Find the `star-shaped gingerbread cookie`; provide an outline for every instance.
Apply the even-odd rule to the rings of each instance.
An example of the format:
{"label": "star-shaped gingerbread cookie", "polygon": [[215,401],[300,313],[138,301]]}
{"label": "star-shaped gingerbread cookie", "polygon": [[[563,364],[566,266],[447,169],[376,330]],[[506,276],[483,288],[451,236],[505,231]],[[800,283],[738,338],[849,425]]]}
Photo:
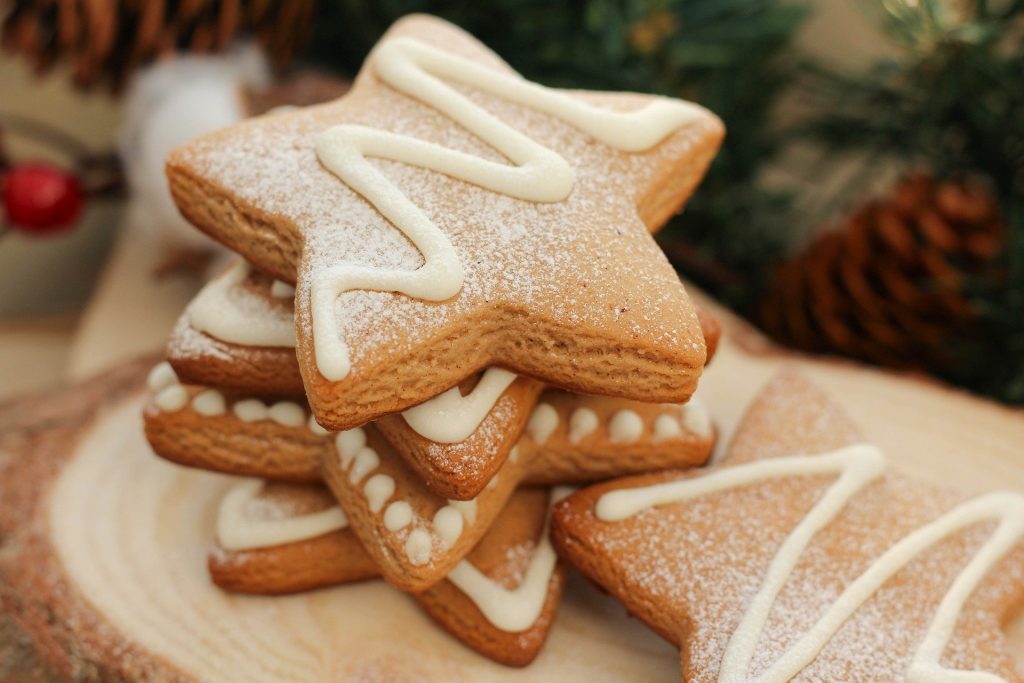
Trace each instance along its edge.
{"label": "star-shaped gingerbread cookie", "polygon": [[[167,358],[180,381],[256,397],[292,397],[306,404],[294,351],[293,288],[266,276],[238,261],[202,289],[179,319],[167,348]],[[496,368],[490,368],[442,394],[399,414],[385,416],[375,421],[381,432],[419,475],[430,490],[446,498],[467,500],[477,496],[504,461],[519,436],[544,386],[538,381]],[[719,325],[701,306],[696,307],[710,362],[720,334]],[[289,469],[288,454],[280,451],[280,472]]]}
{"label": "star-shaped gingerbread cookie", "polygon": [[705,361],[704,343],[692,302],[647,230],[675,213],[703,175],[724,132],[718,119],[698,106],[654,96],[557,91],[526,82],[486,48],[457,28],[431,17],[411,17],[398,22],[373,50],[348,96],[329,104],[254,119],[189,143],[168,158],[171,190],[185,217],[263,270],[296,285],[297,354],[308,396],[319,421],[330,429],[347,429],[437,396],[484,367],[499,366],[569,390],[652,401],[684,402],[692,392]]}
{"label": "star-shaped gingerbread cookie", "polygon": [[357,535],[387,581],[407,591],[422,591],[444,578],[481,539],[519,484],[570,484],[603,479],[611,475],[687,467],[705,462],[715,438],[707,411],[695,400],[683,405],[644,403],[609,397],[580,396],[557,391],[546,392],[532,414],[522,437],[477,497],[467,501],[449,500],[432,492],[389,443],[374,423],[335,434],[324,433],[300,404],[284,400],[267,405],[262,400],[224,394],[216,390],[180,384],[167,364],[160,364],[149,377],[154,396],[144,412],[146,436],[156,453],[179,464],[246,476],[304,482],[323,480],[334,492]]}
{"label": "star-shaped gingerbread cookie", "polygon": [[555,508],[552,538],[562,554],[665,638],[680,646],[684,681],[815,681],[941,683],[1018,683],[1023,680],[1006,648],[1001,628],[1024,602],[1024,493],[989,493],[972,499],[916,481],[895,471],[881,451],[865,442],[840,409],[799,375],[787,374],[774,381],[754,403],[722,463],[702,471],[645,475],[608,482],[581,491]]}
{"label": "star-shaped gingerbread cookie", "polygon": [[[564,562],[558,562],[548,536],[547,517],[551,502],[569,491],[522,488],[515,493],[478,544],[444,581],[412,596],[437,623],[468,646],[490,658],[509,665],[524,666],[534,659],[551,630],[567,572]],[[378,576],[377,570],[330,493],[318,486],[270,483],[248,478],[233,486],[218,509],[218,540],[207,561],[212,580],[224,589],[245,593],[282,594],[352,582]]]}

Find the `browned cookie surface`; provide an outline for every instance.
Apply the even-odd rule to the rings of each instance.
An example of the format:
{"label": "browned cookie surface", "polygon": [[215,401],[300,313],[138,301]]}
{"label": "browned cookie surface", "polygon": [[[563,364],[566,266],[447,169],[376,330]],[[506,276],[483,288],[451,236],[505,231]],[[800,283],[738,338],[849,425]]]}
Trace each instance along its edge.
{"label": "browned cookie surface", "polygon": [[[434,83],[510,133],[483,139],[441,112],[445,106],[383,80],[381,61],[397,50],[424,49],[520,82],[503,62],[466,34],[438,20],[416,16],[396,24],[373,53],[349,95],[334,103],[257,119],[194,141],[171,156],[168,167],[172,191],[183,213],[195,224],[274,276],[297,283],[298,358],[313,409],[326,427],[344,429],[425,401],[487,366],[498,365],[570,390],[651,400],[684,401],[693,390],[706,356],[695,311],[676,275],[648,233],[648,226],[663,223],[684,201],[703,174],[721,138],[722,125],[711,113],[685,106],[686,120],[640,151],[623,151],[599,142],[545,105],[545,112],[518,104],[507,89],[498,95],[417,75],[413,83]],[[563,160],[571,180],[565,193],[544,200],[511,196],[415,165],[373,159],[344,167],[366,172],[367,184],[338,178],[323,161],[331,158],[323,134],[342,123],[380,137],[379,130],[403,137],[384,156],[429,142],[427,156],[450,160],[450,149],[504,167],[490,145],[520,134]],[[632,112],[657,101],[652,96],[564,93],[557,100],[592,111]],[[429,240],[408,234],[425,220],[437,230]],[[634,124],[611,126],[627,137],[647,130]],[[542,192],[556,185],[542,180],[528,183]],[[524,173],[546,173],[526,164]],[[489,183],[487,174],[476,174],[478,182]]]}
{"label": "browned cookie surface", "polygon": [[335,434],[324,433],[297,402],[284,401],[268,404],[258,399],[241,399],[213,390],[179,384],[168,365],[155,367],[150,380],[154,393],[145,411],[146,431],[157,453],[175,462],[236,474],[304,481],[320,478],[335,492],[355,531],[387,580],[406,590],[423,590],[441,580],[477,543],[515,489],[523,482],[570,483],[590,481],[616,474],[700,465],[710,453],[715,438],[706,409],[697,401],[682,405],[631,402],[619,399],[548,392],[531,415],[523,436],[481,492],[469,501],[450,500],[433,493],[373,424]]}
{"label": "browned cookie surface", "polygon": [[[770,674],[801,681],[840,680],[855,682],[904,680],[913,665],[916,680],[945,680],[945,669],[986,671],[1007,681],[1022,681],[1000,630],[1024,601],[1024,495],[1011,493],[969,500],[887,470],[883,454],[867,444],[831,400],[798,376],[785,375],[775,380],[755,402],[737,433],[726,458],[717,466],[689,474],[668,472],[610,481],[581,491],[556,507],[553,534],[556,545],[575,566],[618,598],[634,614],[680,648],[685,681],[715,681],[725,674],[744,677]],[[980,567],[984,578],[966,601],[943,617],[939,608],[966,567],[987,559]],[[992,556],[986,549],[994,538],[1009,544]],[[904,539],[932,534],[920,547]]]}
{"label": "browned cookie surface", "polygon": [[[197,296],[180,318],[168,348],[168,360],[182,381],[255,396],[292,395],[305,402],[293,349],[293,288],[239,262],[209,283]],[[520,435],[544,385],[528,377],[518,377],[498,369],[490,369],[405,412],[381,417],[375,424],[432,491],[445,498],[467,500],[476,497],[500,467]],[[698,316],[710,357],[721,334],[714,317],[698,306]],[[282,478],[278,474],[267,472],[269,478]],[[455,391],[463,398],[452,401]]]}
{"label": "browned cookie surface", "polygon": [[[565,566],[551,561],[549,566],[531,567],[547,560],[542,553],[551,553],[545,525],[550,495],[544,490],[517,490],[483,538],[463,562],[463,572],[480,572],[471,585],[447,580],[413,596],[436,622],[465,644],[493,660],[521,667],[534,659],[549,633],[565,581]],[[219,545],[210,553],[209,568],[214,582],[227,590],[267,594],[291,593],[336,584],[343,584],[377,575],[372,558],[363,549],[347,525],[315,536],[303,537],[331,526],[318,527],[315,518],[336,504],[330,494],[320,487],[268,484],[251,492],[240,506],[231,497],[249,487],[244,481],[222,502],[219,526],[225,528]],[[511,626],[500,619],[522,609],[525,615]],[[539,572],[540,578],[535,584],[524,590],[529,574]],[[480,607],[490,599],[487,609],[495,613],[489,617]],[[244,516],[243,524],[235,515]]]}

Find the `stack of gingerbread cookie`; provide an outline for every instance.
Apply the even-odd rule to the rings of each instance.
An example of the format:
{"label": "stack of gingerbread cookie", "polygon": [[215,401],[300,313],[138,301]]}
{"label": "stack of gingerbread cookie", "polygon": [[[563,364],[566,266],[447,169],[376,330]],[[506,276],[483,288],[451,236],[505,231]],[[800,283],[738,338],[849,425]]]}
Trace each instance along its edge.
{"label": "stack of gingerbread cookie", "polygon": [[214,581],[228,590],[277,594],[378,576],[412,595],[439,624],[482,654],[511,665],[529,663],[543,643],[559,599],[565,573],[547,537],[549,508],[573,484],[705,463],[714,442],[709,416],[691,396],[719,333],[713,320],[699,312],[651,236],[690,196],[721,142],[722,126],[712,114],[689,103],[645,95],[556,91],[523,80],[489,50],[451,25],[425,16],[399,21],[373,50],[348,96],[329,104],[266,115],[194,141],[172,154],[167,166],[177,205],[191,223],[240,254],[238,263],[208,285],[185,310],[168,345],[168,359],[151,372],[145,432],[156,453],[181,464],[242,476],[223,499],[209,568]]}

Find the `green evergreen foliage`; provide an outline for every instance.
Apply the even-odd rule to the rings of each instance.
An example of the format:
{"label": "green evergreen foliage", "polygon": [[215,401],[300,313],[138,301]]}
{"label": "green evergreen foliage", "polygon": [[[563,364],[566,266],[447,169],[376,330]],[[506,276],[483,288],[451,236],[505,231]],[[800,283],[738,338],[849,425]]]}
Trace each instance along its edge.
{"label": "green evergreen foliage", "polygon": [[[872,161],[922,167],[939,177],[980,176],[988,180],[1008,222],[1007,249],[990,274],[966,285],[983,320],[978,335],[954,342],[959,363],[945,373],[948,380],[1007,401],[1024,403],[1024,30],[1024,0],[863,0],[902,49],[898,57],[879,60],[867,70],[852,74],[826,70],[795,53],[791,40],[807,13],[806,3],[779,0],[512,0],[322,0],[307,58],[337,72],[355,74],[370,47],[396,18],[412,12],[427,12],[447,18],[480,38],[528,78],[553,86],[650,92],[684,97],[705,105],[725,121],[728,133],[724,147],[686,210],[658,238],[681,272],[741,312],[757,301],[769,269],[805,234],[811,217],[796,215],[793,195],[764,187],[763,172],[792,142],[816,141],[824,146],[827,165],[835,152],[849,151]],[[781,126],[774,111],[780,99],[795,93],[810,101],[812,116],[794,127]],[[825,201],[828,206],[853,205],[864,189],[853,185]]]}
{"label": "green evergreen foliage", "polygon": [[964,285],[981,319],[979,328],[969,337],[953,340],[957,362],[945,373],[948,380],[1009,402],[1024,403],[1024,0],[1007,2],[922,0],[915,3],[888,2],[881,20],[901,49],[899,56],[878,61],[867,73],[845,74],[816,69],[807,80],[806,91],[814,94],[819,114],[808,123],[806,132],[834,152],[847,151],[924,167],[938,177],[980,177],[986,181],[998,202],[1007,225],[1006,247],[989,271]]}
{"label": "green evergreen foliage", "polygon": [[528,78],[552,86],[606,90],[629,90],[679,96],[701,103],[723,119],[728,132],[724,146],[685,212],[667,227],[660,238],[671,258],[688,276],[734,306],[749,303],[757,293],[756,279],[790,245],[789,196],[761,188],[758,174],[785,141],[784,133],[773,121],[772,111],[780,95],[792,84],[796,68],[790,40],[807,12],[801,4],[776,0],[577,0],[556,3],[549,0],[497,0],[484,3],[452,0],[324,0],[309,54],[315,61],[341,72],[355,73],[367,51],[395,19],[410,12],[426,12],[446,18],[477,36]]}

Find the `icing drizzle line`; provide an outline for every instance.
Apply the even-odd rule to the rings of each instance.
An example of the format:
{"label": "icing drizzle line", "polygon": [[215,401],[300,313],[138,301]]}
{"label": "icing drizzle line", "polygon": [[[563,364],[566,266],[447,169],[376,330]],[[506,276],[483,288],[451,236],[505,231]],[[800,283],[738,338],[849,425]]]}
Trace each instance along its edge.
{"label": "icing drizzle line", "polygon": [[[1006,683],[1000,677],[981,671],[950,671],[938,663],[966,602],[988,572],[1024,535],[1024,495],[1004,492],[985,495],[966,502],[901,539],[850,584],[809,631],[756,680],[760,683],[782,683],[791,679],[815,659],[823,647],[849,617],[885,583],[920,554],[956,532],[983,521],[999,520],[997,528],[957,577],[942,600],[906,672],[907,683]],[[769,459],[722,469],[703,476],[639,488],[610,491],[599,499],[594,513],[603,521],[618,521],[655,506],[678,502],[771,479],[838,472],[840,476],[792,531],[769,564],[764,581],[727,645],[718,680],[724,683],[745,682],[758,643],[776,598],[815,534],[832,521],[855,494],[885,472],[885,456],[876,448],[862,443],[822,455],[806,455]]]}
{"label": "icing drizzle line", "polygon": [[[462,560],[446,578],[473,601],[485,616],[495,627],[508,632],[521,632],[529,629],[539,617],[547,597],[548,586],[557,564],[557,556],[549,540],[550,506],[541,537],[519,586],[513,590],[505,589],[482,573],[467,560]],[[258,495],[266,483],[260,479],[246,479],[235,485],[223,499],[219,508],[217,522],[217,540],[225,550],[242,550],[280,545],[306,540],[347,527],[347,519],[338,505],[315,513],[276,520],[250,521],[244,515],[246,505]],[[550,494],[551,506],[572,492],[572,487],[555,487]]]}
{"label": "icing drizzle line", "polygon": [[464,281],[464,270],[450,239],[405,195],[366,159],[386,159],[435,171],[517,199],[538,202],[558,202],[568,197],[576,178],[573,170],[563,157],[506,124],[439,79],[446,78],[562,119],[607,144],[625,152],[645,151],[693,117],[696,106],[662,98],[635,112],[618,112],[597,108],[571,97],[408,38],[394,38],[380,45],[370,59],[377,76],[391,87],[430,106],[471,132],[511,161],[512,165],[490,161],[419,139],[357,125],[337,125],[323,132],[316,141],[316,154],[323,165],[367,201],[410,240],[423,256],[424,265],[416,270],[379,269],[355,264],[340,264],[320,273],[311,286],[314,350],[317,367],[326,380],[339,381],[350,372],[349,354],[332,311],[335,301],[344,292],[356,289],[399,292],[428,301],[442,301],[458,294]]}
{"label": "icing drizzle line", "polygon": [[[462,560],[446,577],[474,602],[491,624],[503,631],[516,633],[525,631],[532,627],[539,617],[547,597],[549,584],[557,563],[557,556],[551,543],[549,530],[550,506],[541,537],[527,568],[522,582],[516,589],[508,590],[486,576],[467,560]],[[556,487],[551,491],[550,504],[555,504],[574,490],[569,487]]]}
{"label": "icing drizzle line", "polygon": [[194,329],[226,342],[249,346],[258,346],[292,348],[296,345],[293,315],[273,316],[269,307],[264,305],[250,309],[236,304],[230,295],[231,290],[241,286],[250,272],[250,267],[245,261],[239,260],[226,272],[207,283],[188,307],[189,322]]}
{"label": "icing drizzle line", "polygon": [[338,505],[313,513],[285,518],[255,521],[248,519],[245,514],[246,507],[263,489],[265,482],[261,479],[245,479],[231,488],[222,500],[218,513],[216,531],[218,542],[225,550],[245,550],[275,546],[313,538],[348,527],[348,520]]}
{"label": "icing drizzle line", "polygon": [[[269,311],[258,313],[239,303],[238,298],[247,296],[255,305],[265,303],[258,295],[243,291],[242,285],[251,268],[245,261],[239,260],[229,269],[207,284],[189,307],[189,321],[193,328],[223,341],[248,346],[295,347],[294,316],[276,317]],[[456,387],[403,412],[407,425],[423,437],[439,443],[454,443],[464,441],[476,430],[502,394],[516,379],[517,375],[499,368],[488,368],[470,394],[463,397]],[[275,280],[275,287],[283,284]]]}
{"label": "icing drizzle line", "polygon": [[421,436],[439,443],[454,443],[464,441],[476,430],[504,392],[516,379],[516,375],[504,369],[492,367],[486,370],[468,395],[463,396],[457,386],[419,405],[404,411],[402,415],[409,426]]}

